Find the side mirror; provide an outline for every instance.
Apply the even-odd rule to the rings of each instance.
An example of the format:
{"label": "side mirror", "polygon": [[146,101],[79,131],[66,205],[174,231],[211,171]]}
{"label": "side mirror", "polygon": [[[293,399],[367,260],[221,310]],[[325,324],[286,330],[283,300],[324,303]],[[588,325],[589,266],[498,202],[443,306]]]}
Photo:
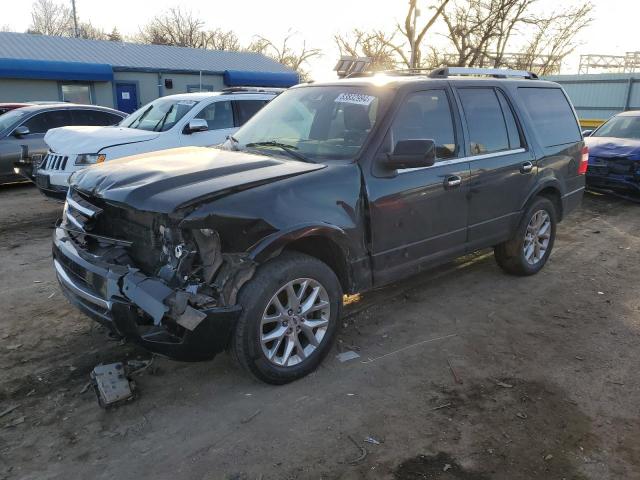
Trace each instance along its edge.
{"label": "side mirror", "polygon": [[21,125],[14,130],[13,135],[17,137],[20,137],[25,136],[30,134],[30,132],[29,128],[23,125]]}
{"label": "side mirror", "polygon": [[190,134],[199,132],[208,131],[209,127],[206,120],[196,118],[191,120],[185,128],[184,131],[185,134]]}
{"label": "side mirror", "polygon": [[584,137],[588,137],[592,134],[594,130],[592,129],[586,129],[582,131],[583,138]]}
{"label": "side mirror", "polygon": [[430,140],[404,140],[397,142],[392,153],[387,154],[387,158],[383,165],[389,168],[394,169],[413,168],[426,167],[434,165],[436,157],[436,152],[435,141]]}

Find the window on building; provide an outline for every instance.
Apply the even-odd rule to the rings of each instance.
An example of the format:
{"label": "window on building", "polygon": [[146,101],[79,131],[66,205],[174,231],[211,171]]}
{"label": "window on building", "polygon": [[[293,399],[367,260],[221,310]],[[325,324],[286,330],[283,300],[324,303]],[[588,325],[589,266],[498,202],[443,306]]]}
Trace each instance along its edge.
{"label": "window on building", "polygon": [[469,133],[469,143],[471,155],[485,154],[509,149],[509,138],[505,121],[499,101],[493,88],[466,88],[458,90],[463,108]]}
{"label": "window on building", "polygon": [[66,102],[82,104],[92,104],[91,89],[89,85],[85,84],[61,84],[62,97],[62,101]]}
{"label": "window on building", "polygon": [[217,101],[205,107],[195,118],[206,120],[210,130],[233,128],[234,124],[233,114],[231,101]]}

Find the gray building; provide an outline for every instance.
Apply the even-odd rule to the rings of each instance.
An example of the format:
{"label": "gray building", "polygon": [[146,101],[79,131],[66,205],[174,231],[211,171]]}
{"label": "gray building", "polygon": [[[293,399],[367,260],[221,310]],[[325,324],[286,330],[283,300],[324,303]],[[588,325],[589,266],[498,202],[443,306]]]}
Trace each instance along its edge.
{"label": "gray building", "polygon": [[600,74],[557,75],[544,77],[545,79],[557,82],[564,88],[573,103],[582,125],[586,127],[596,126],[613,115],[623,111],[640,109],[640,73],[604,73]]}
{"label": "gray building", "polygon": [[129,112],[161,96],[196,91],[216,91],[226,87],[241,86],[257,86],[288,87],[298,82],[298,74],[262,54],[247,52],[230,52],[157,45],[150,45],[4,32],[0,32],[0,102],[45,101],[65,101],[106,106]]}

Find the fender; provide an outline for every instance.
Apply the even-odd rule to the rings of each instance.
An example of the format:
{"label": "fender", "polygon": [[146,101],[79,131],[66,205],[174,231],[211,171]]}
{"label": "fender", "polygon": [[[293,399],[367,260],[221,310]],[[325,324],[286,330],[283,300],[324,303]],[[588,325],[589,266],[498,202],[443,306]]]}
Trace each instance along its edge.
{"label": "fender", "polygon": [[284,230],[273,233],[262,239],[253,245],[248,250],[249,258],[258,263],[262,263],[280,254],[285,247],[291,242],[312,236],[317,237],[325,237],[337,244],[343,253],[344,257],[348,262],[350,249],[348,236],[342,228],[326,223],[310,223],[306,224],[299,224]]}
{"label": "fender", "polygon": [[561,183],[556,177],[552,176],[548,176],[541,179],[541,181],[535,184],[526,197],[524,202],[520,206],[520,210],[523,210],[533,197],[535,197],[538,193],[546,188],[552,187],[558,191],[561,198],[565,190]]}

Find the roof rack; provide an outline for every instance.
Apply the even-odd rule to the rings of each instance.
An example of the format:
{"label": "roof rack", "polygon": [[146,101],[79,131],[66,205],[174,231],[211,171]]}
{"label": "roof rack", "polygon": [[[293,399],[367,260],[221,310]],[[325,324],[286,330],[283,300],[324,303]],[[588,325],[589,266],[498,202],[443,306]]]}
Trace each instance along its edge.
{"label": "roof rack", "polygon": [[228,87],[221,90],[222,94],[248,93],[280,93],[287,89],[284,88],[266,87],[236,86],[238,87]]}
{"label": "roof rack", "polygon": [[450,76],[467,76],[480,75],[491,76],[497,78],[518,77],[528,79],[538,79],[538,77],[535,73],[523,70],[502,69],[496,68],[455,67],[442,67],[431,71],[428,77],[435,78],[447,78]]}

